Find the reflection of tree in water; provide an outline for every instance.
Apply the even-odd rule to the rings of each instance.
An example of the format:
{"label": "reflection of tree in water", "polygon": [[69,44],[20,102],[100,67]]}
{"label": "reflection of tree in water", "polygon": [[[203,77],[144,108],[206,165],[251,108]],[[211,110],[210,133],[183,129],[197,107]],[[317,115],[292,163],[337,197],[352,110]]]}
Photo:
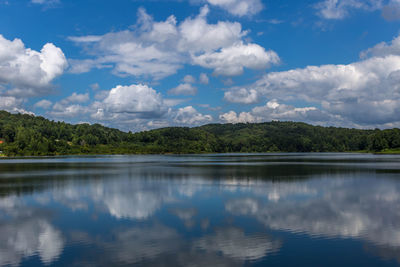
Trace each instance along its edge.
{"label": "reflection of tree in water", "polygon": [[[324,175],[340,175],[382,172],[399,173],[399,166],[384,166],[379,168],[375,158],[361,157],[349,157],[327,156],[323,154],[309,157],[294,154],[294,155],[239,156],[235,155],[227,156],[198,156],[188,157],[166,156],[142,156],[122,157],[120,162],[106,158],[93,158],[92,161],[82,158],[82,162],[78,160],[64,163],[62,158],[43,160],[33,160],[23,163],[16,163],[4,161],[0,163],[0,195],[32,193],[45,190],[49,188],[62,186],[72,180],[81,183],[88,181],[104,180],[112,178],[135,178],[158,180],[179,180],[191,182],[192,179],[199,179],[201,184],[208,180],[213,183],[217,181],[233,180],[250,181],[274,181],[278,182],[287,181],[300,181]],[[67,157],[64,161],[68,161]]]}

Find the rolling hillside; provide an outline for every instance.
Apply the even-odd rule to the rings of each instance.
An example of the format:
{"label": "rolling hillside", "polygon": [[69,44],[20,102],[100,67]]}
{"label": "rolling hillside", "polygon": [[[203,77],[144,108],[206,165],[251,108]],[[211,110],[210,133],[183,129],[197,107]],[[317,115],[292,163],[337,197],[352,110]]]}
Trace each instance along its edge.
{"label": "rolling hillside", "polygon": [[400,129],[380,130],[365,130],[315,126],[298,122],[276,122],[237,124],[211,124],[193,128],[181,127],[171,127],[136,133],[129,133],[97,124],[92,125],[86,124],[73,125],[68,123],[51,121],[44,118],[29,115],[13,114],[0,110],[0,150],[8,156],[50,155],[87,154],[117,154],[160,153],[215,153],[238,152],[335,152],[358,151],[371,151],[376,152],[400,148]]}

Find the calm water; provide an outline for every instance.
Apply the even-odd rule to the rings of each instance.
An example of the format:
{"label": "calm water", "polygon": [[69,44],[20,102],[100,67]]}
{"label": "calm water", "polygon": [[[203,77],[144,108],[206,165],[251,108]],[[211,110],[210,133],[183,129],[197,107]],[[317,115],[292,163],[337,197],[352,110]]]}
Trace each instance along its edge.
{"label": "calm water", "polygon": [[0,160],[0,266],[119,266],[127,265],[152,266],[395,266],[400,264],[400,156],[382,156],[351,154],[255,154],[245,155],[65,157],[37,159]]}

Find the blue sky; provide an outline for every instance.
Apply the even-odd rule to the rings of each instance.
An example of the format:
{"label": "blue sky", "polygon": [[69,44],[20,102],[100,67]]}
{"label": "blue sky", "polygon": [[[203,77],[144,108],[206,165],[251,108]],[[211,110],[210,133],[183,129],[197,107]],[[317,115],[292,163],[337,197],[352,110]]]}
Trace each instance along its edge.
{"label": "blue sky", "polygon": [[328,125],[363,128],[381,128],[400,127],[400,0],[316,0],[310,1],[234,0],[118,0],[113,1],[35,0],[0,0],[0,108],[13,112],[33,113],[47,118],[75,123],[88,122],[135,131],[168,126],[193,126],[211,123],[261,122],[275,120],[302,121],[317,125]]}

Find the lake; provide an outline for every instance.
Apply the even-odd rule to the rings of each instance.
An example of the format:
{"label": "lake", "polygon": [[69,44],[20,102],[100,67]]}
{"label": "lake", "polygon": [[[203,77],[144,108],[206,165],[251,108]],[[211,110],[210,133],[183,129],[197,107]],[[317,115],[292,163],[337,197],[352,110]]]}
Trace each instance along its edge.
{"label": "lake", "polygon": [[70,157],[7,159],[0,160],[0,266],[280,266],[396,266],[400,264],[400,156],[388,155],[316,153],[310,154],[255,154],[114,156]]}

